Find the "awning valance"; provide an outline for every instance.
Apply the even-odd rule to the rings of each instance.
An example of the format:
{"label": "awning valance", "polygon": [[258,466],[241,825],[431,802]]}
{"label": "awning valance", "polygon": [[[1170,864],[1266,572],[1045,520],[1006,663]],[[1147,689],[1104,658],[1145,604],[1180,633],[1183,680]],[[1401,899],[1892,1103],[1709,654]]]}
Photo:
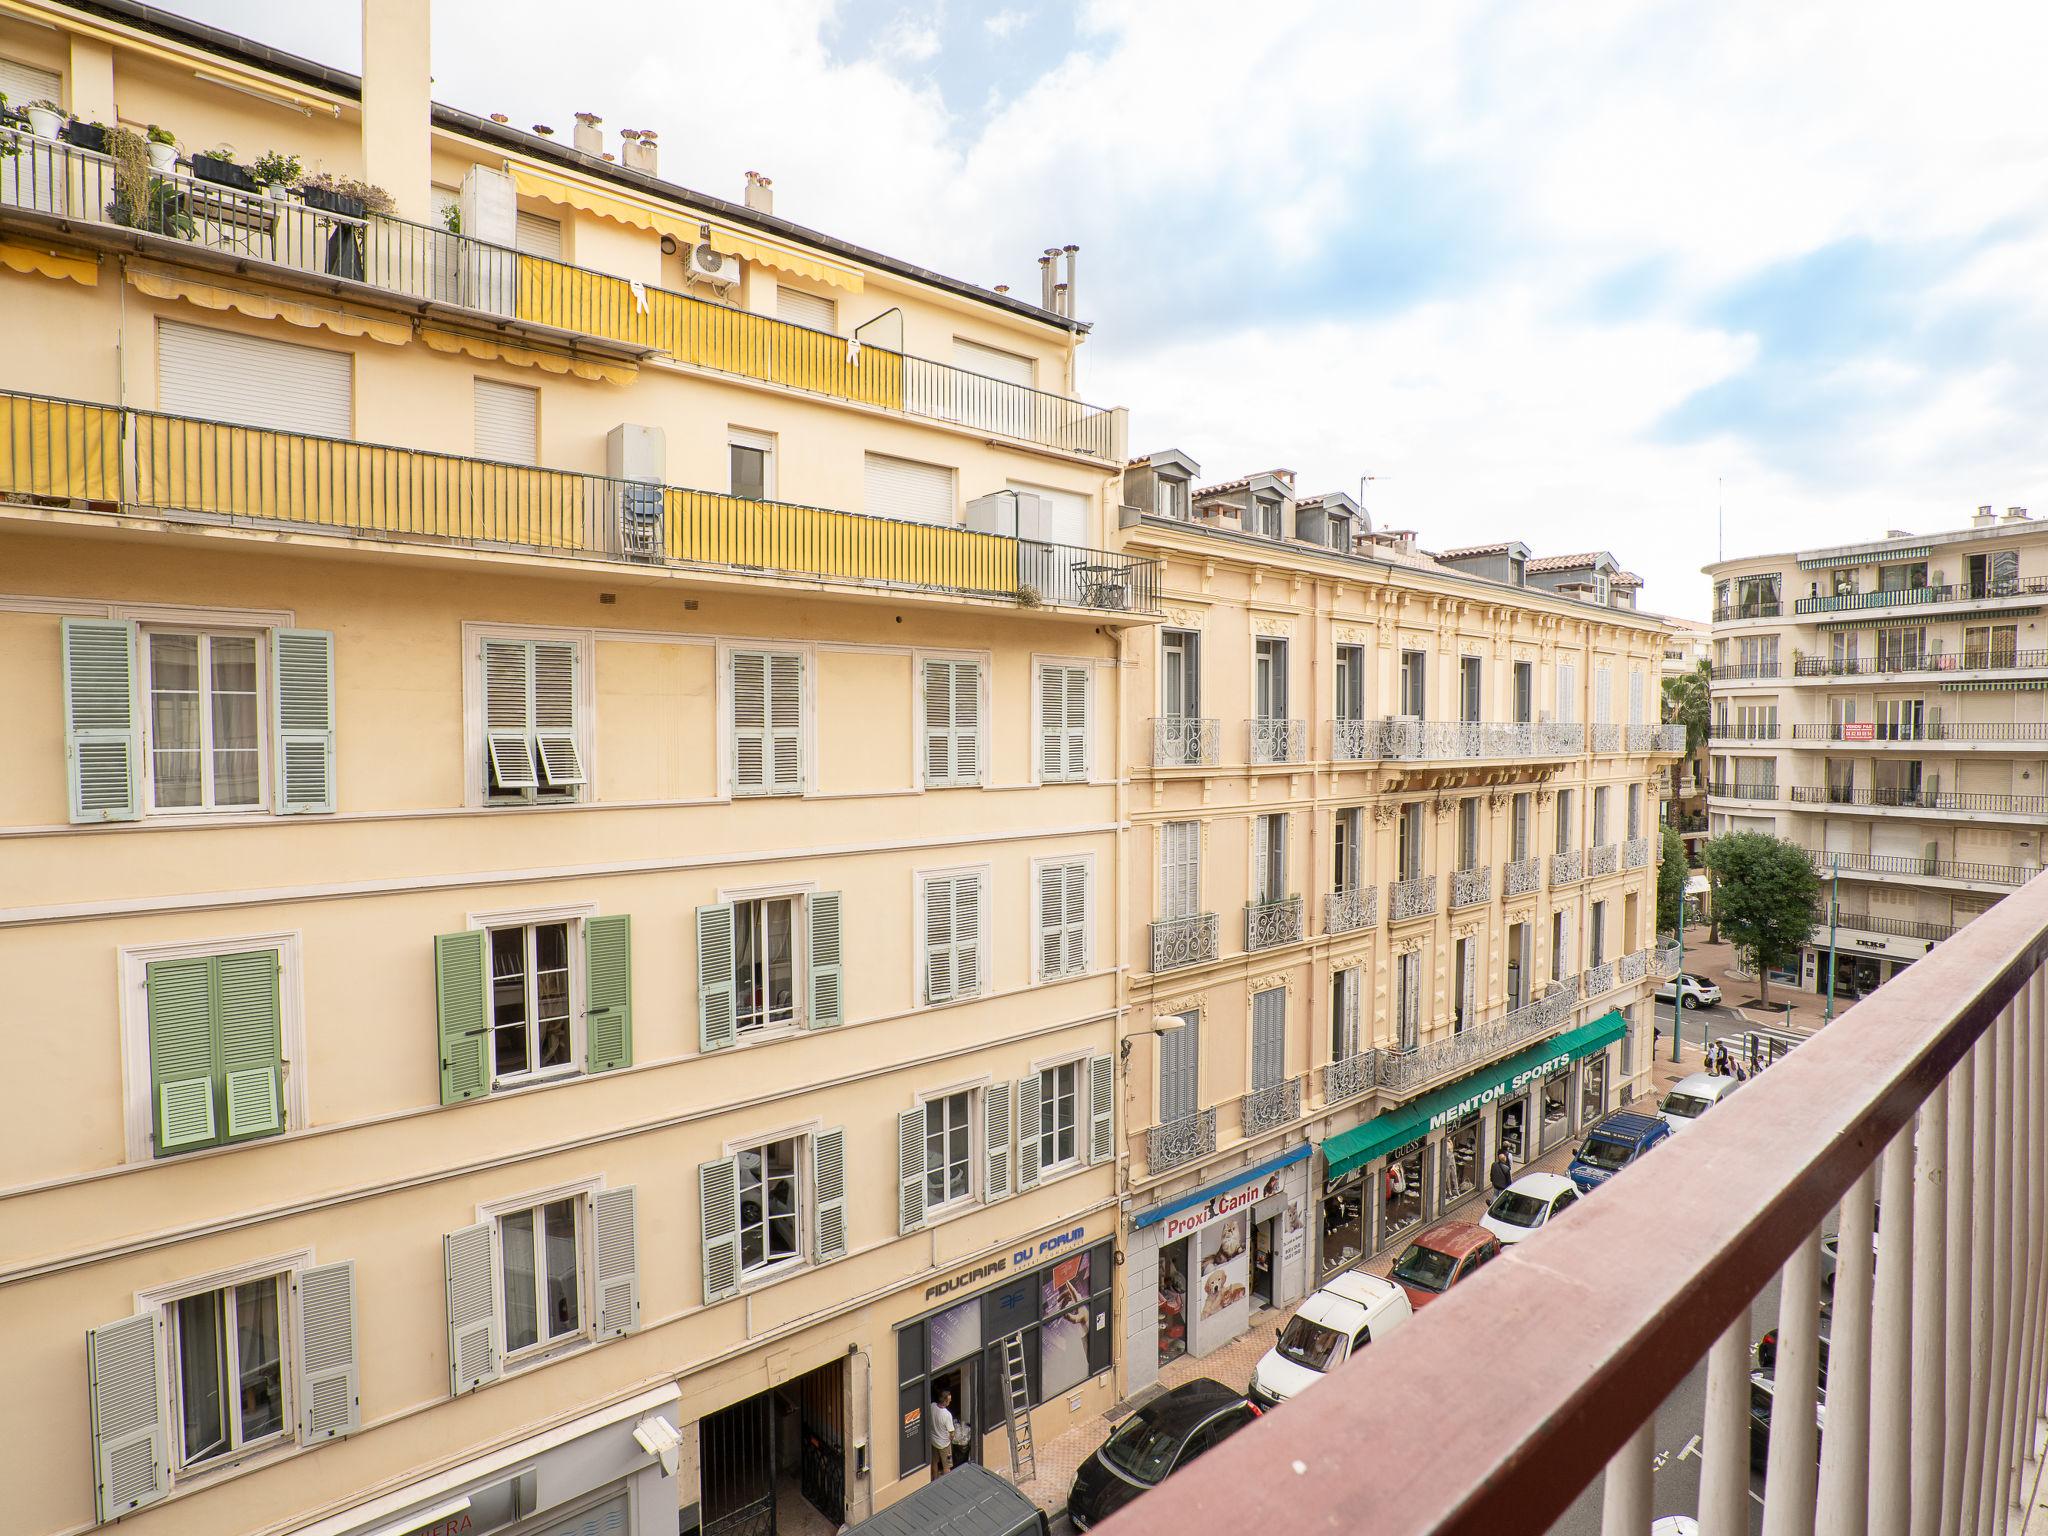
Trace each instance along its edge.
{"label": "awning valance", "polygon": [[865,285],[858,270],[706,216],[676,212],[582,182],[553,177],[508,161],[507,166],[519,194],[551,201],[631,226],[671,236],[685,246],[698,243],[707,227],[713,249],[859,294]]}
{"label": "awning valance", "polygon": [[2048,680],[2006,680],[1944,682],[1938,685],[1940,692],[2000,692],[2041,691],[2048,688]]}
{"label": "awning valance", "polygon": [[98,286],[99,264],[97,257],[67,253],[48,246],[30,242],[9,241],[0,243],[0,264],[20,273],[62,279],[67,278],[89,287]]}
{"label": "awning valance", "polygon": [[568,374],[587,379],[623,385],[637,379],[638,367],[631,362],[595,360],[522,347],[490,338],[422,326],[420,336],[431,348],[444,353],[463,353],[481,360],[502,362],[518,366],[533,366],[553,374]]}
{"label": "awning valance", "polygon": [[213,281],[186,277],[164,268],[131,262],[126,267],[127,281],[141,292],[157,298],[182,300],[212,311],[229,310],[260,320],[280,319],[305,328],[325,328],[344,336],[365,336],[386,344],[403,345],[412,340],[412,326],[406,321],[368,315]]}
{"label": "awning valance", "polygon": [[1802,569],[1834,568],[1875,563],[1890,563],[1928,557],[1931,553],[1931,546],[1922,545],[1861,552],[1825,552],[1800,559],[1799,564]]}

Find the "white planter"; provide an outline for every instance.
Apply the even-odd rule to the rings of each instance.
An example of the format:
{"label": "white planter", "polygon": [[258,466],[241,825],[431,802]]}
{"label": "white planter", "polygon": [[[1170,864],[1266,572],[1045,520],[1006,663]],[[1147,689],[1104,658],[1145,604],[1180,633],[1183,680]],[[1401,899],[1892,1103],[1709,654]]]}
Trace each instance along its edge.
{"label": "white planter", "polygon": [[64,121],[62,114],[48,109],[31,106],[28,110],[32,133],[37,137],[55,140]]}
{"label": "white planter", "polygon": [[177,146],[173,144],[150,142],[147,147],[150,163],[153,169],[162,171],[173,169],[177,156]]}
{"label": "white planter", "polygon": [[285,200],[288,189],[284,183],[267,184],[263,189],[265,196],[273,200]]}

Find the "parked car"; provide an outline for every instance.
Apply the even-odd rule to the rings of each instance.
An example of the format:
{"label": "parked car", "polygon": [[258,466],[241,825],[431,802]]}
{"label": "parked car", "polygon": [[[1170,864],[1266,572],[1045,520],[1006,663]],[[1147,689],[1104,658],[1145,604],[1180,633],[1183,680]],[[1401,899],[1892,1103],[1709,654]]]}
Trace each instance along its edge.
{"label": "parked car", "polygon": [[1407,1292],[1396,1282],[1353,1270],[1337,1276],[1305,1300],[1292,1319],[1278,1333],[1278,1343],[1261,1358],[1252,1375],[1248,1392],[1252,1401],[1268,1408],[1299,1393],[1410,1317],[1413,1311]]}
{"label": "parked car", "polygon": [[[1750,1430],[1750,1457],[1752,1470],[1760,1474],[1766,1471],[1771,1420],[1774,1405],[1775,1383],[1772,1373],[1760,1370],[1751,1373]],[[1825,1426],[1825,1402],[1817,1399],[1815,1404],[1816,1426],[1816,1455],[1817,1461]]]}
{"label": "parked car", "polygon": [[1421,1309],[1499,1254],[1500,1240],[1483,1226],[1465,1221],[1448,1221],[1437,1224],[1410,1243],[1392,1267],[1391,1278],[1404,1289],[1412,1308]]}
{"label": "parked car", "polygon": [[1577,1201],[1579,1194],[1569,1178],[1555,1173],[1536,1172],[1524,1174],[1492,1201],[1479,1224],[1505,1245],[1511,1245],[1529,1236]]}
{"label": "parked car", "polygon": [[1068,1516],[1076,1529],[1087,1529],[1153,1487],[1259,1416],[1262,1411],[1242,1395],[1211,1378],[1198,1378],[1161,1395],[1128,1416],[1078,1469],[1068,1498]]}
{"label": "parked car", "polygon": [[841,1536],[1050,1536],[1047,1516],[1009,1481],[980,1464],[966,1462],[863,1521],[846,1529]]}
{"label": "parked car", "polygon": [[1592,1127],[1575,1153],[1567,1174],[1582,1194],[1598,1186],[1625,1167],[1640,1159],[1646,1152],[1671,1136],[1672,1128],[1662,1118],[1615,1111]]}
{"label": "parked car", "polygon": [[1722,993],[1718,985],[1705,976],[1692,973],[1681,973],[1677,976],[1659,982],[1654,995],[1658,1002],[1676,1003],[1686,1009],[1718,1006],[1722,1000]]}
{"label": "parked car", "polygon": [[1742,1081],[1738,1078],[1702,1072],[1689,1075],[1678,1082],[1660,1106],[1659,1116],[1675,1131],[1690,1123],[1736,1090]]}

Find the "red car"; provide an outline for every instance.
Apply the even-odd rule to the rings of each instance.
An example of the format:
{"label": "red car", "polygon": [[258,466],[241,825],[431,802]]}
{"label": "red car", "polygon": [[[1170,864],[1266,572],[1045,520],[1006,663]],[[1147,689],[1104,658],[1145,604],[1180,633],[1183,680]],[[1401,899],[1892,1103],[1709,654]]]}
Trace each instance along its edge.
{"label": "red car", "polygon": [[1406,1291],[1412,1308],[1419,1310],[1498,1255],[1501,1247],[1495,1235],[1476,1223],[1455,1220],[1438,1223],[1409,1244],[1394,1265],[1389,1276]]}

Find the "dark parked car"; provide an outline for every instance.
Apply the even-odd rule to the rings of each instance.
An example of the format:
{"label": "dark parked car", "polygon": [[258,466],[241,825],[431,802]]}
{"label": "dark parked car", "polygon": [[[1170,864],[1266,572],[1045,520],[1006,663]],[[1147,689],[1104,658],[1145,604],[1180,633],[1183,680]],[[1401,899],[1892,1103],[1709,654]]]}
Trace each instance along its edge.
{"label": "dark parked car", "polygon": [[1045,1514],[1003,1477],[978,1464],[968,1463],[957,1467],[866,1520],[843,1531],[841,1536],[1048,1536],[1049,1526]]}
{"label": "dark parked car", "polygon": [[[1775,1400],[1775,1380],[1768,1371],[1751,1372],[1750,1429],[1750,1458],[1752,1470],[1760,1474],[1766,1472],[1771,1421]],[[1820,1443],[1825,1431],[1825,1402],[1817,1400],[1815,1404],[1816,1426],[1816,1460],[1820,1452]]]}
{"label": "dark parked car", "polygon": [[1597,1123],[1586,1135],[1567,1170],[1569,1177],[1582,1194],[1594,1189],[1672,1134],[1671,1126],[1661,1118],[1616,1111]]}
{"label": "dark parked car", "polygon": [[1241,1394],[1210,1378],[1198,1378],[1162,1395],[1130,1415],[1078,1469],[1068,1498],[1068,1517],[1077,1529],[1087,1529],[1150,1489],[1258,1417],[1261,1411]]}

